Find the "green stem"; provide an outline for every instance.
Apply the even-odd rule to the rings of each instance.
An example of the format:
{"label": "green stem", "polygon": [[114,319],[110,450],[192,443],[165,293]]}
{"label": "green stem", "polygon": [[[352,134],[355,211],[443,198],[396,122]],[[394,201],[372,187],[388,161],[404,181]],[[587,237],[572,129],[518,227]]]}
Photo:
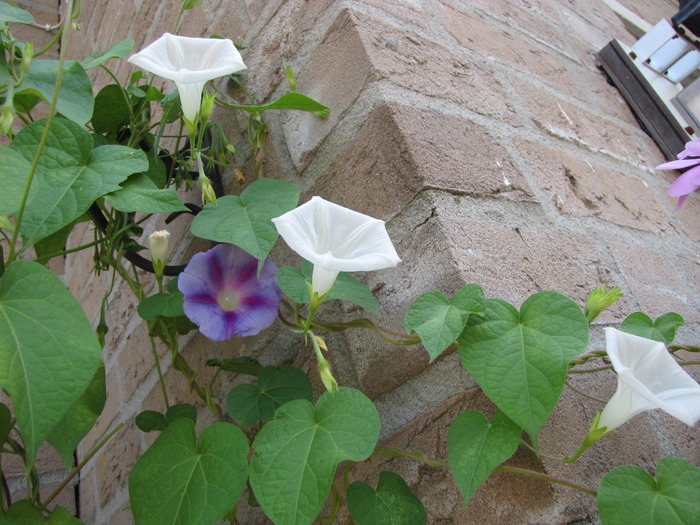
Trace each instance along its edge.
{"label": "green stem", "polygon": [[121,422],[104,438],[93,449],[69,474],[63,482],[53,491],[42,505],[45,511],[51,501],[53,501],[60,493],[80,471],[95,454],[125,425],[125,422]]}
{"label": "green stem", "polygon": [[152,334],[152,326],[149,326],[149,338],[152,352],[161,390],[163,396],[166,412],[170,407],[166,388],[160,364],[159,358],[156,347],[155,340]]}
{"label": "green stem", "polygon": [[376,447],[373,454],[384,457],[403,457],[415,460],[420,462],[431,468],[449,468],[449,463],[445,460],[428,459],[422,451],[414,451],[408,452],[390,447]]}
{"label": "green stem", "polygon": [[539,479],[553,483],[558,484],[581,491],[594,497],[597,497],[597,492],[594,490],[584,486],[559,478],[538,472],[522,468],[502,465],[495,468],[496,471],[509,472]]}
{"label": "green stem", "polygon": [[25,210],[31,185],[37,169],[40,158],[47,141],[51,125],[55,114],[58,97],[63,74],[63,65],[65,61],[65,41],[71,21],[72,4],[72,0],[68,0],[67,15],[63,22],[61,41],[58,66],[57,77],[46,123],[33,160],[30,169],[18,211],[15,217],[15,226],[12,237],[8,259],[9,263],[15,259],[15,250],[22,220]]}
{"label": "green stem", "polygon": [[611,365],[607,365],[609,366],[605,366],[594,368],[585,369],[579,370],[569,369],[566,374],[579,374],[594,373],[607,370],[612,370],[613,366]]}
{"label": "green stem", "polygon": [[578,394],[582,396],[602,404],[604,405],[608,402],[585,393],[572,386],[568,381],[565,381],[565,385],[573,391]]}

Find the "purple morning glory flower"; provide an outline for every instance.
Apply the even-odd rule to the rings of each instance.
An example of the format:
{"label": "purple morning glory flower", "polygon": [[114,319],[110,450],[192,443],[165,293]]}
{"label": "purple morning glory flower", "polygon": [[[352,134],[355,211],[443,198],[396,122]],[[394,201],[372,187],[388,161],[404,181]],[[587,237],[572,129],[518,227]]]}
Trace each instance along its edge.
{"label": "purple morning glory flower", "polygon": [[688,169],[669,187],[668,194],[673,197],[678,197],[676,212],[680,209],[688,195],[700,187],[700,139],[695,139],[697,140],[686,143],[685,149],[677,155],[678,160],[667,162],[656,167],[656,169],[665,170],[673,170]]}
{"label": "purple morning glory flower", "polygon": [[206,252],[196,254],[178,278],[178,288],[184,295],[184,312],[191,321],[198,325],[202,334],[213,340],[220,341],[232,338],[255,335],[272,324],[276,318],[282,295],[276,281],[277,268],[272,261],[266,260],[258,278],[257,274],[258,260],[238,247],[227,244],[220,244]]}

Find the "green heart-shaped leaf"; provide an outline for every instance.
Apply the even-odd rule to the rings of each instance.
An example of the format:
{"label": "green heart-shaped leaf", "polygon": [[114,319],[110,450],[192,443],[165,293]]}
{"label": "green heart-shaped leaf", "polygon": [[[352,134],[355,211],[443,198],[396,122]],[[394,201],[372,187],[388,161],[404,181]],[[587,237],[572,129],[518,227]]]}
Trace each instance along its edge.
{"label": "green heart-shaped leaf", "polygon": [[[147,170],[148,163],[144,152],[119,145],[106,145],[93,149],[93,140],[89,133],[73,121],[57,117],[53,122],[38,164],[28,203],[20,229],[26,245],[33,244],[69,224],[85,212],[96,199],[116,189],[130,174]],[[26,126],[15,138],[10,147],[31,163],[37,150],[46,123],[44,119]]]}
{"label": "green heart-shaped leaf", "polygon": [[491,421],[478,411],[469,411],[459,415],[451,425],[448,435],[448,461],[453,475],[464,497],[465,506],[467,506],[473,494],[489,476],[497,466],[512,456],[517,449],[520,441],[521,429],[500,411],[496,412]]}
{"label": "green heart-shaped leaf", "polygon": [[367,458],[373,451],[379,435],[379,416],[373,403],[359,391],[343,387],[334,394],[325,393],[319,399],[315,408],[308,400],[296,400],[282,405],[278,410],[274,420],[265,425],[258,434],[254,443],[255,453],[249,466],[250,484],[263,510],[278,525],[293,524],[297,525],[310,524],[317,516],[326,500],[337,465],[342,460],[361,461]]}
{"label": "green heart-shaped leaf", "polygon": [[194,422],[189,417],[173,420],[134,466],[129,477],[129,493],[135,523],[151,525],[178,524],[206,525],[215,523],[224,517],[246,488],[247,466],[246,461],[249,447],[245,434],[237,427],[228,423],[216,423],[204,429],[197,440]]}
{"label": "green heart-shaped leaf", "polygon": [[355,482],[348,487],[347,498],[348,506],[351,516],[360,525],[418,525],[426,523],[426,511],[420,499],[416,497],[401,476],[392,472],[385,471],[380,474],[376,492],[363,482]]}
{"label": "green heart-shaped leaf", "polygon": [[589,326],[581,308],[570,299],[554,292],[540,292],[530,297],[523,303],[520,312],[505,301],[494,299],[487,300],[487,310],[483,317],[470,316],[468,324],[459,339],[459,350],[463,365],[493,402],[513,421],[528,433],[537,447],[538,433],[549,417],[562,391],[569,361],[581,353],[588,346]]}
{"label": "green heart-shaped leaf", "polygon": [[673,313],[668,313],[658,318],[655,322],[647,315],[641,312],[636,312],[627,317],[621,324],[621,330],[628,333],[656,341],[662,342],[666,345],[670,345],[675,338],[676,332],[679,327],[684,325],[684,319],[679,314]]}
{"label": "green heart-shaped leaf", "polygon": [[266,258],[276,241],[279,235],[271,219],[279,216],[294,208],[298,203],[300,192],[299,188],[292,184],[271,179],[260,179],[249,185],[240,196],[226,196],[218,199],[216,205],[208,205],[196,216],[191,225],[191,231],[195,236],[220,242],[234,244],[262,261]]}
{"label": "green heart-shaped leaf", "polygon": [[312,385],[307,375],[300,369],[292,366],[280,367],[265,367],[258,375],[258,384],[242,384],[235,387],[229,392],[226,403],[228,412],[234,421],[242,425],[247,426],[259,420],[272,420],[277,409],[283,404],[296,399],[304,399],[311,402],[313,398]]}
{"label": "green heart-shaped leaf", "polygon": [[472,284],[465,286],[454,295],[451,301],[438,291],[427,292],[416,299],[409,307],[405,316],[405,328],[408,333],[418,333],[424,346],[429,353],[431,361],[437,357],[457,339],[466,325],[470,314],[483,315],[486,309],[486,299],[480,286]]}
{"label": "green heart-shaped leaf", "polygon": [[598,492],[598,508],[603,525],[626,525],[634,523],[649,525],[695,525],[699,522],[700,512],[700,469],[691,463],[679,458],[666,457],[657,464],[656,479],[636,466],[623,466],[610,471],[601,481]]}
{"label": "green heart-shaped leaf", "polygon": [[26,259],[11,263],[0,281],[0,384],[11,396],[18,427],[27,453],[29,467],[33,464],[36,451],[52,430],[66,415],[71,406],[81,397],[93,379],[100,364],[101,347],[81,307],[56,275],[38,263]]}
{"label": "green heart-shaped leaf", "polygon": [[[60,88],[56,108],[59,113],[81,126],[86,124],[92,116],[94,105],[94,99],[92,91],[92,82],[80,63],[73,61],[64,61]],[[17,94],[26,94],[37,95],[47,102],[52,100],[57,78],[59,64],[58,60],[35,59],[31,61],[29,72],[21,85],[18,89]]]}

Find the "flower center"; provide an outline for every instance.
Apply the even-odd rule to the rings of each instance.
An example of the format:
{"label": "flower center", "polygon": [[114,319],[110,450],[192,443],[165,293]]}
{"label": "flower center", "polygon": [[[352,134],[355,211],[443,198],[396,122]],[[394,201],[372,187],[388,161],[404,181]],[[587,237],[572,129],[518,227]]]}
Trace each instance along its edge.
{"label": "flower center", "polygon": [[235,291],[227,289],[223,289],[217,296],[217,301],[220,307],[225,311],[232,311],[236,309],[239,305],[239,298]]}

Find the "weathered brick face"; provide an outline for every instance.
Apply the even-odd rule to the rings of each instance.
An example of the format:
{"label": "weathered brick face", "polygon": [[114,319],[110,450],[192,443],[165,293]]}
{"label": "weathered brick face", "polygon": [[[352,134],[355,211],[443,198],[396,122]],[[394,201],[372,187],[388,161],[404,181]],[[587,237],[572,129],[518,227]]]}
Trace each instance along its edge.
{"label": "weathered brick face", "polygon": [[[436,288],[450,295],[466,283],[482,283],[488,296],[502,298],[518,306],[533,292],[557,290],[581,302],[596,285],[619,286],[627,296],[596,322],[593,342],[602,346],[602,326],[617,326],[627,314],[640,309],[655,318],[671,310],[681,313],[689,323],[679,333],[680,342],[696,345],[700,339],[700,252],[699,199],[692,195],[679,214],[665,191],[674,176],[652,170],[665,159],[597,67],[595,53],[613,37],[631,44],[635,40],[605,3],[585,0],[252,0],[209,0],[185,16],[180,33],[190,36],[222,35],[244,45],[245,79],[259,101],[270,101],[286,91],[285,65],[296,72],[299,90],[333,109],[327,120],[292,112],[266,115],[271,131],[265,175],[300,184],[304,200],[315,194],[385,220],[403,263],[399,267],[360,276],[374,290],[385,325],[401,331],[406,308],[418,295]],[[444,458],[447,428],[457,414],[468,409],[493,410],[452,352],[430,364],[423,348],[394,348],[370,334],[347,333],[328,337],[340,383],[362,388],[380,407],[385,444]],[[129,291],[118,283],[110,295],[105,362],[109,379],[107,407],[78,453],[80,457],[122,420],[130,423],[87,466],[78,484],[81,518],[87,523],[129,523],[127,477],[131,466],[152,440],[135,429],[132,418],[143,409],[163,409],[149,344]],[[457,487],[444,469],[428,469],[406,459],[375,460],[353,470],[352,477],[375,485],[380,470],[396,469],[425,501],[430,523],[551,523],[595,521],[596,502],[571,490],[501,473],[488,480],[466,510]],[[653,468],[659,458],[673,452],[700,466],[697,429],[688,429],[662,414],[639,416],[569,471],[521,451],[513,463],[593,485],[612,467],[638,461],[643,442],[642,467]],[[68,57],[81,58],[129,36],[139,48],[175,27],[175,1],[133,0],[121,2],[84,2],[80,30],[72,35]],[[205,359],[254,354],[266,364],[295,363],[317,377],[302,342],[278,327],[264,333],[262,343],[215,344],[196,334],[180,341],[184,354],[208,381]],[[595,412],[568,389],[540,441],[551,455],[566,455],[576,450]],[[91,253],[66,259],[64,278],[95,323],[109,276],[91,276]],[[182,263],[207,244],[190,237],[187,218],[170,227],[179,241],[174,257]],[[675,1],[621,1],[652,23],[678,9]],[[576,379],[575,386],[600,398],[611,395],[616,379],[611,372],[594,379]],[[193,400],[184,379],[165,365],[172,403]],[[58,2],[20,2],[43,23],[56,23]],[[240,141],[244,133],[233,115],[219,109],[216,117]],[[280,263],[298,263],[286,246],[278,246],[272,254]],[[240,523],[266,523],[257,510],[243,509]],[[80,229],[69,242],[75,247],[91,237],[90,229]],[[110,63],[123,81],[133,70],[127,63]],[[358,315],[352,308],[336,305],[333,312],[344,319]],[[230,385],[221,377],[213,392],[223,400]],[[145,235],[163,226],[155,220],[145,225]],[[241,191],[227,172],[227,187]],[[107,79],[95,70],[96,88]],[[61,469],[48,459],[47,470]]]}

